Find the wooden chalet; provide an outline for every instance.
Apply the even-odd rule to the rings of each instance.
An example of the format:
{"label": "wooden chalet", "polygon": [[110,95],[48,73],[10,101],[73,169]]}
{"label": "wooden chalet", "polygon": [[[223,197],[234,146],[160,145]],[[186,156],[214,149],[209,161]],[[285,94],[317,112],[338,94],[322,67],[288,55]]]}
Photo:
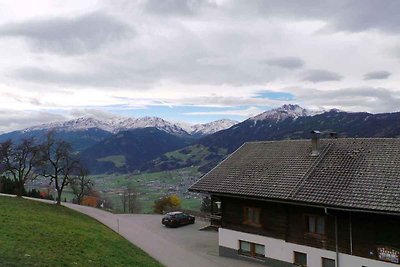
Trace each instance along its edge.
{"label": "wooden chalet", "polygon": [[400,139],[319,139],[318,132],[314,132],[312,140],[295,140],[268,142],[254,142],[246,143],[192,186],[189,190],[211,194],[212,199],[218,209],[213,216],[214,223],[219,222],[219,255],[262,262],[272,267],[289,266],[328,267],[379,267],[400,266]]}

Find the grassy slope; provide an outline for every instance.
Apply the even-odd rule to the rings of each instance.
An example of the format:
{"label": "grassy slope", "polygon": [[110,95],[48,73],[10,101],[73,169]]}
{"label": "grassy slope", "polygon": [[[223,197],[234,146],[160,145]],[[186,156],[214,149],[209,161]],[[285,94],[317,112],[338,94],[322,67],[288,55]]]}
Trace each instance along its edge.
{"label": "grassy slope", "polygon": [[63,207],[21,199],[5,197],[0,197],[0,266],[162,266],[144,252],[137,248],[108,228],[87,216]]}
{"label": "grassy slope", "polygon": [[126,159],[124,155],[112,155],[110,156],[109,156],[97,159],[97,161],[104,162],[109,162],[113,163],[115,167],[119,168],[125,166],[126,164]]}
{"label": "grassy slope", "polygon": [[193,166],[201,166],[205,165],[210,162],[217,159],[221,159],[227,153],[227,149],[220,148],[212,151],[208,148],[204,146],[199,144],[195,144],[181,149],[165,153],[160,157],[147,163],[144,170],[156,171],[169,169],[170,170]]}

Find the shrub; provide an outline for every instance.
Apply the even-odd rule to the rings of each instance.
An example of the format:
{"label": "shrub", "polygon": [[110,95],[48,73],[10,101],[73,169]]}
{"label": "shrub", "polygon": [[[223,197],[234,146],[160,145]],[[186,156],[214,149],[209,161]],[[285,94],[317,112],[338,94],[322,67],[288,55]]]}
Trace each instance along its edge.
{"label": "shrub", "polygon": [[[15,194],[17,193],[19,189],[18,182],[12,179],[7,178],[3,176],[1,176],[0,179],[0,193],[11,194]],[[25,188],[22,193],[24,194],[22,195],[26,195]]]}
{"label": "shrub", "polygon": [[90,206],[93,207],[97,207],[97,204],[98,198],[93,196],[84,196],[82,201],[82,205]]}
{"label": "shrub", "polygon": [[166,196],[159,199],[154,202],[154,212],[160,214],[176,209],[180,207],[181,201],[180,197],[176,195],[169,195],[171,196]]}
{"label": "shrub", "polygon": [[26,194],[26,196],[34,198],[41,198],[41,194],[39,190],[33,189],[29,191]]}

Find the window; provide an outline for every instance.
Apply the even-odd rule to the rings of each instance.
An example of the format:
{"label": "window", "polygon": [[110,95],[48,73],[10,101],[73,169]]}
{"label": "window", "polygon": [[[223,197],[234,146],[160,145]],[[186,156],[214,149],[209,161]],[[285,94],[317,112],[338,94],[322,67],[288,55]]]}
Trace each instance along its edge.
{"label": "window", "polygon": [[239,240],[239,253],[245,255],[253,257],[257,257],[262,258],[265,256],[265,246],[260,244],[253,243],[245,241]]}
{"label": "window", "polygon": [[326,258],[322,258],[322,267],[335,267],[335,260],[330,259]]}
{"label": "window", "polygon": [[309,215],[308,217],[307,215],[307,232],[309,233],[321,235],[325,235],[325,217]]}
{"label": "window", "polygon": [[244,218],[243,223],[246,224],[254,226],[261,226],[260,223],[260,208],[246,207],[244,209]]}
{"label": "window", "polygon": [[294,263],[295,265],[304,267],[307,266],[307,254],[299,252],[296,252],[295,250],[294,255]]}

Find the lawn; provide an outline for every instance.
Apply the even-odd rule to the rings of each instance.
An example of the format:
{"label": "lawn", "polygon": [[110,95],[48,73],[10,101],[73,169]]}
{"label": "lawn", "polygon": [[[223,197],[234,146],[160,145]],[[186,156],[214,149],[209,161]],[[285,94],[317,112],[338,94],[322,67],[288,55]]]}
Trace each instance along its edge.
{"label": "lawn", "polygon": [[0,266],[102,266],[162,266],[161,264],[105,226],[87,216],[64,207],[17,198],[5,197],[0,197]]}

